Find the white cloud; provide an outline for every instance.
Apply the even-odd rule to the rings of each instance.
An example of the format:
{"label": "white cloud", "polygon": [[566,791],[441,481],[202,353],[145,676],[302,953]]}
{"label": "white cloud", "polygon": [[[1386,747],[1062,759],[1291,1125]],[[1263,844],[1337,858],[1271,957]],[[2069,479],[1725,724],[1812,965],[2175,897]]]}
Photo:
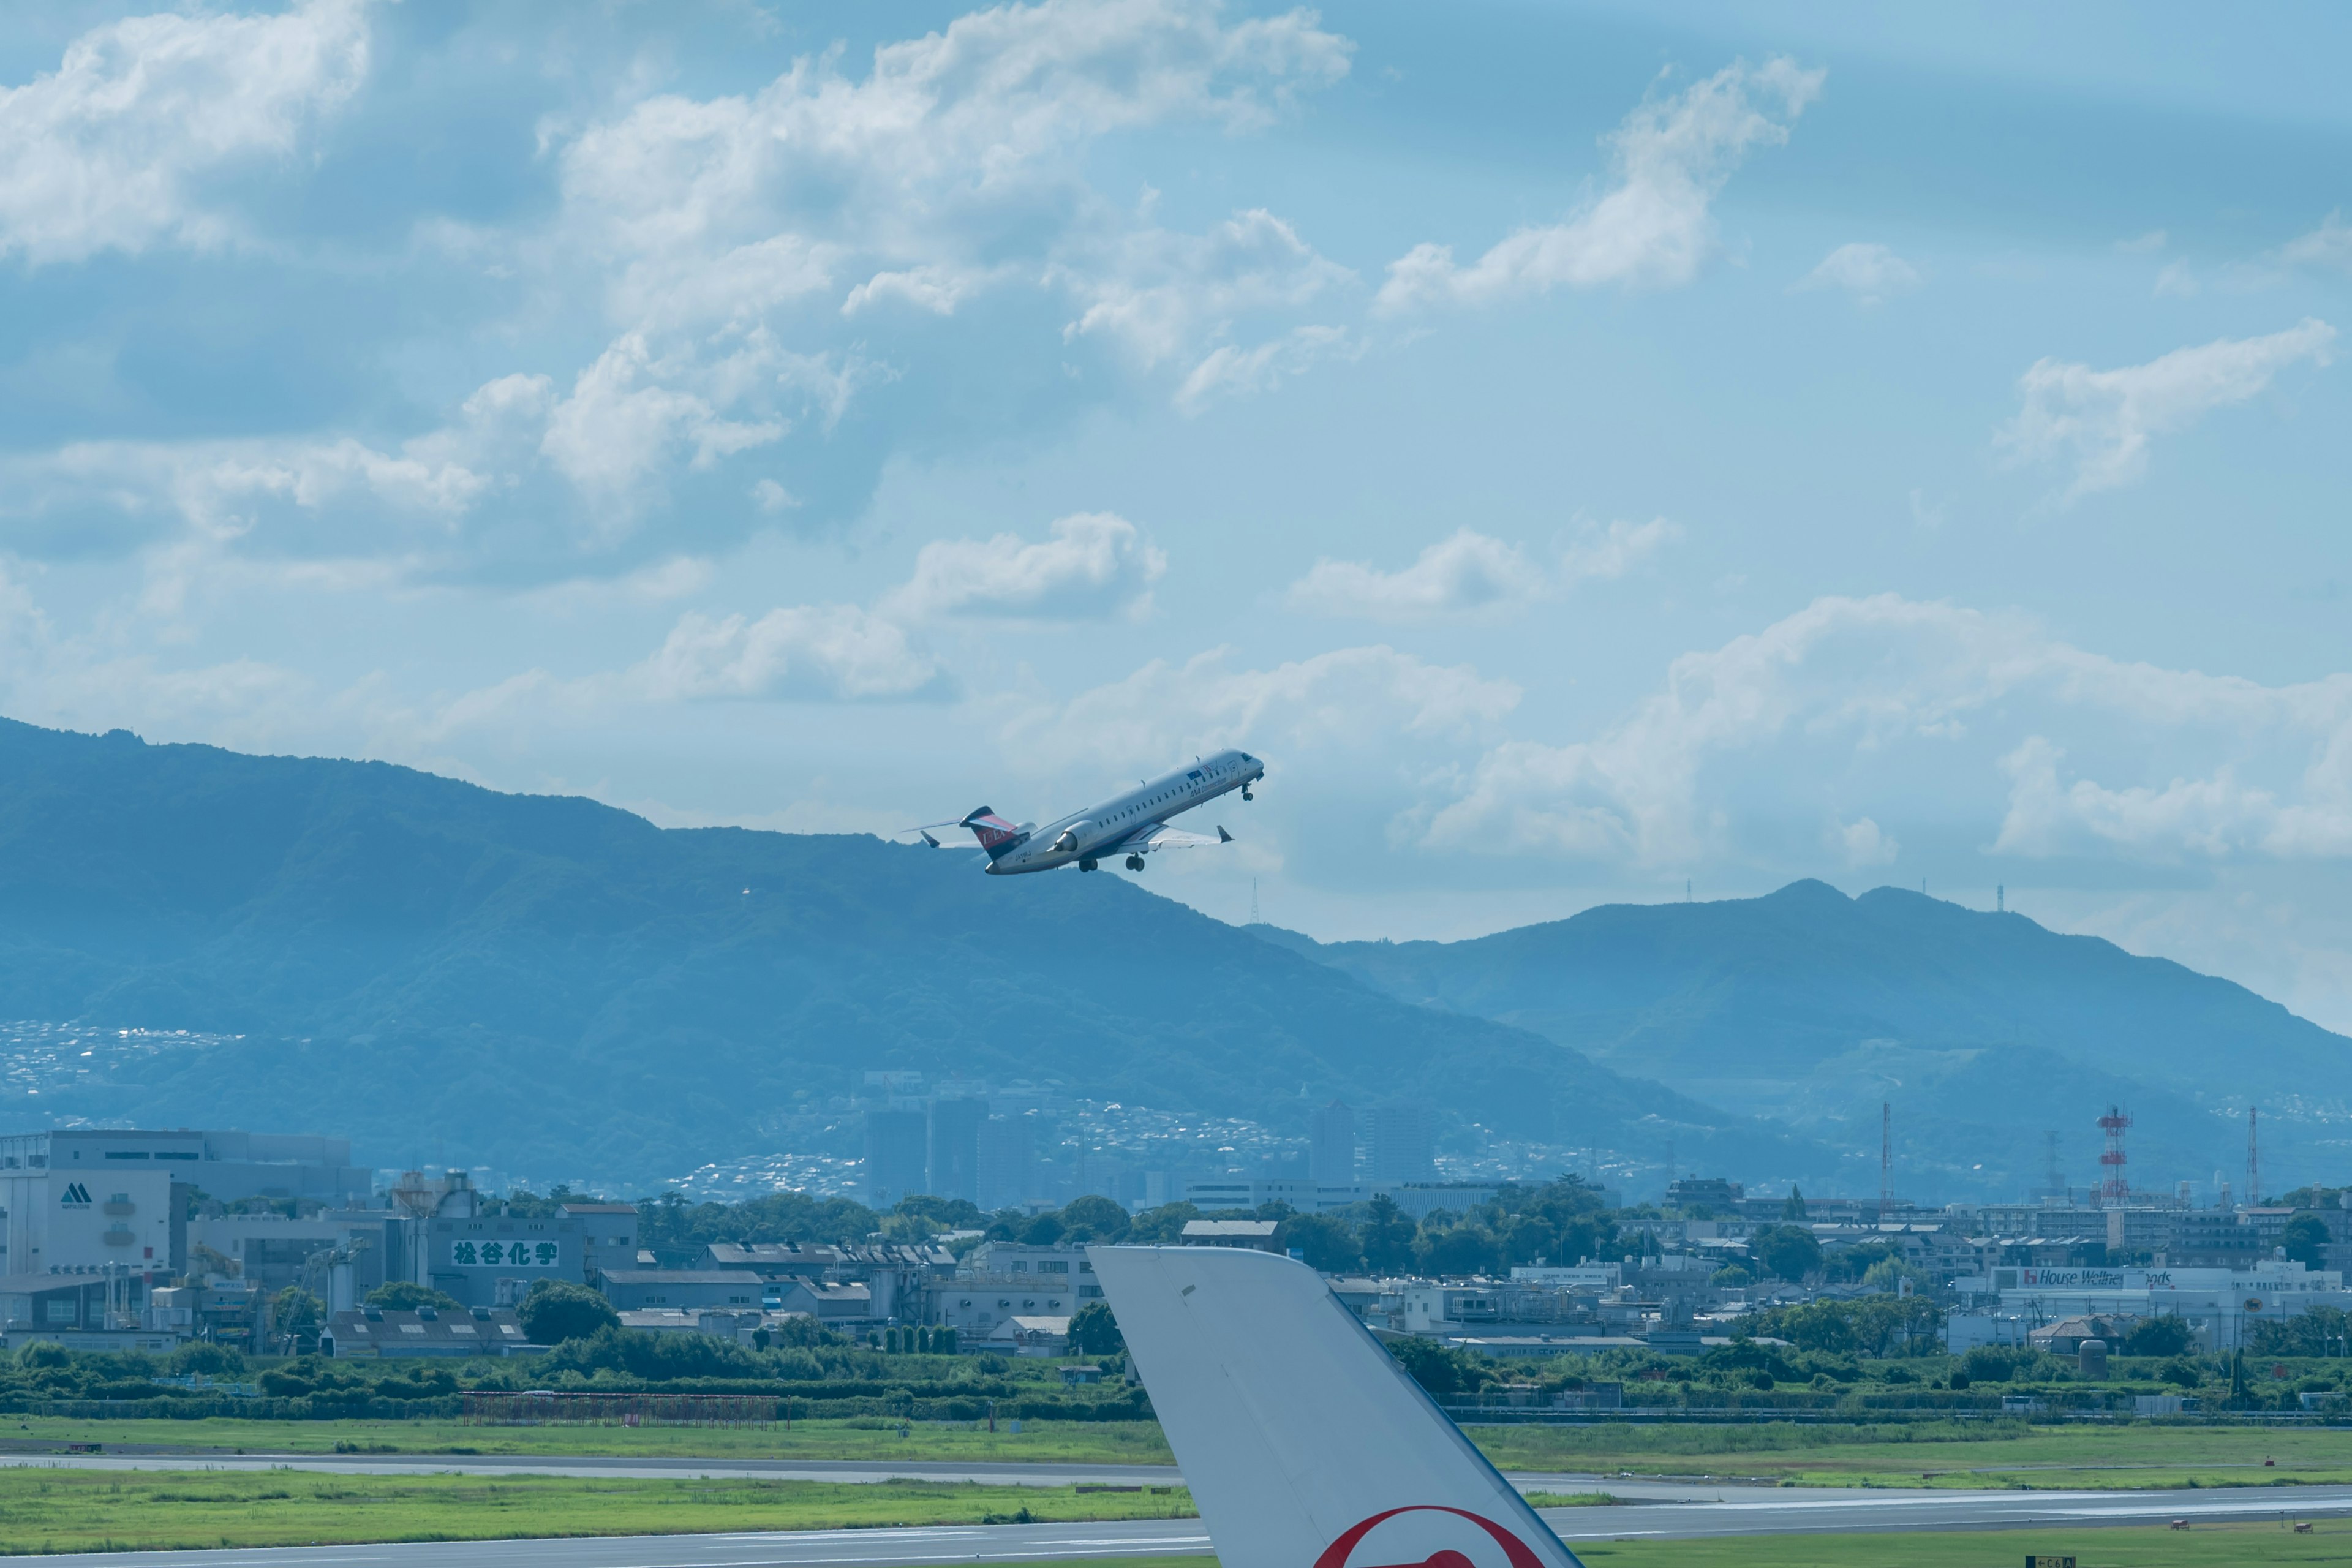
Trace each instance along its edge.
{"label": "white cloud", "polygon": [[1833,822],[1824,836],[1826,844],[1839,854],[1847,868],[1864,868],[1892,864],[1898,858],[1900,847],[1895,837],[1885,832],[1874,819],[1864,816],[1851,823]]}
{"label": "white cloud", "polygon": [[1083,312],[1065,331],[1067,339],[1100,332],[1117,337],[1143,365],[1155,365],[1179,354],[1205,331],[1224,330],[1237,313],[1300,307],[1352,274],[1318,256],[1288,225],[1263,208],[1238,214],[1197,237],[1156,228],[1131,235],[1101,258],[1089,257],[1085,266],[1058,268],[1055,276],[1087,304]]}
{"label": "white cloud", "polygon": [[717,619],[693,611],[680,618],[659,650],[626,673],[625,687],[633,694],[656,702],[713,698],[761,699],[796,697],[843,700],[899,699],[926,695],[939,687],[943,677],[936,662],[912,649],[899,626],[852,605],[779,607],[752,621],[739,614]]}
{"label": "white cloud", "polygon": [[[658,96],[580,134],[562,153],[566,207],[586,239],[622,264],[613,307],[628,322],[736,320],[785,296],[821,287],[855,256],[873,263],[845,305],[854,312],[892,295],[941,312],[1002,272],[981,258],[1048,237],[1088,205],[1070,160],[1097,137],[1171,121],[1204,121],[1238,131],[1262,126],[1295,90],[1344,76],[1352,47],[1302,11],[1226,25],[1214,5],[1192,0],[1051,0],[974,12],[922,38],[880,46],[863,81],[840,74],[832,56],[803,59],[756,94],[703,100]],[[761,297],[759,279],[779,278],[781,292]],[[751,255],[759,247],[784,248],[780,260]]]}
{"label": "white cloud", "polygon": [[583,492],[602,502],[620,502],[629,498],[680,448],[693,447],[692,467],[708,468],[719,458],[779,440],[788,428],[782,420],[739,421],[723,418],[707,398],[662,383],[678,377],[679,366],[656,366],[644,336],[633,332],[619,339],[577,377],[572,393],[551,409],[540,450]]}
{"label": "white cloud", "polygon": [[[2352,855],[2352,674],[2284,688],[2107,659],[2051,638],[2030,620],[1885,596],[1823,599],[1758,633],[1673,661],[1663,689],[1593,739],[1559,746],[1516,739],[1489,749],[1448,801],[1407,816],[1412,833],[1432,848],[1530,853],[1654,868],[1760,855],[1780,870],[1800,869],[1769,845],[1774,801],[1794,788],[1855,789],[1854,778],[1882,773],[1910,812],[1979,822],[1983,847],[1995,854],[2039,858],[2089,854],[2136,860],[2308,859]],[[1825,846],[1852,866],[1895,854],[1895,843],[1867,816],[1838,820]],[[2079,735],[2113,782],[2063,777],[2053,733]]]}
{"label": "white cloud", "polygon": [[1169,759],[1236,745],[1281,756],[1293,766],[1306,754],[1336,752],[1391,764],[1400,737],[1422,745],[1472,738],[1512,711],[1522,693],[1511,681],[1482,679],[1470,666],[1434,667],[1384,645],[1336,650],[1265,669],[1231,669],[1229,649],[1216,648],[1179,665],[1156,659],[1118,682],[1089,689],[1064,704],[1032,708],[1007,723],[1007,749],[1051,767],[1092,760],[1122,771],[1164,766]]}
{"label": "white cloud", "polygon": [[1174,404],[1181,412],[1194,416],[1220,396],[1255,395],[1271,390],[1325,358],[1338,356],[1350,357],[1351,341],[1344,327],[1304,325],[1248,350],[1229,344],[1216,348],[1195,366],[1175,394]]}
{"label": "white cloud", "polygon": [[1451,247],[1424,243],[1391,264],[1378,303],[1391,312],[1426,303],[1486,304],[1557,287],[1675,286],[1692,280],[1714,243],[1711,202],[1752,148],[1786,142],[1792,123],[1821,91],[1825,71],[1802,69],[1786,58],[1774,58],[1757,68],[1738,61],[1681,94],[1644,102],[1606,140],[1614,155],[1615,179],[1609,191],[1563,223],[1519,230],[1466,268],[1455,265]]}
{"label": "white cloud", "polygon": [[2172,352],[2145,364],[2104,371],[2045,357],[2020,377],[2023,405],[2016,419],[1999,434],[2000,442],[2026,459],[2071,455],[2077,465],[2070,497],[2118,487],[2144,477],[2151,438],[2187,428],[2212,409],[2247,401],[2262,392],[2280,370],[2306,359],[2326,366],[2337,331],[2326,321],[2309,318],[2292,329],[2260,338],[2221,341]]}
{"label": "white cloud", "polygon": [[1361,563],[1320,559],[1287,592],[1292,607],[1317,614],[1397,621],[1506,616],[1556,596],[1584,579],[1614,579],[1680,533],[1676,525],[1659,518],[1638,525],[1618,521],[1568,545],[1555,565],[1532,559],[1519,547],[1465,528],[1423,550],[1412,566],[1388,573]]}
{"label": "white cloud", "polygon": [[1424,550],[1412,566],[1390,574],[1363,563],[1320,558],[1287,592],[1292,606],[1318,614],[1397,620],[1414,620],[1496,612],[1519,607],[1547,595],[1544,571],[1529,562],[1520,548],[1465,528]]}
{"label": "white cloud", "polygon": [[2203,777],[2172,777],[2160,785],[2104,786],[2089,779],[2061,779],[2064,751],[2042,736],[2030,737],[2001,763],[2011,782],[2010,804],[1995,848],[2031,858],[2118,851],[2147,858],[2218,860],[2251,857],[2292,860],[2342,858],[2352,850],[2352,724],[2339,709],[2339,727],[2319,740],[2320,757],[2305,775],[2303,799],[2283,800],[2276,790],[2242,780],[2236,767],[2225,763]]}
{"label": "white cloud", "polygon": [[370,49],[364,0],[313,0],[279,15],[154,15],[127,18],[91,29],[69,44],[57,70],[0,93],[0,253],[19,253],[36,264],[78,260],[107,248],[137,252],[160,240],[212,247],[234,237],[236,222],[208,197],[207,180],[252,160],[291,158],[321,118],[350,99],[366,77]]}
{"label": "white cloud", "polygon": [[1111,513],[1081,513],[1055,521],[1049,540],[1031,543],[1010,532],[986,540],[938,540],[921,547],[911,579],[884,597],[881,612],[895,618],[918,621],[950,616],[1045,621],[1071,621],[1144,614],[1150,605],[1150,587],[1165,572],[1166,556],[1129,521]]}
{"label": "white cloud", "polygon": [[1570,544],[1561,556],[1559,574],[1564,585],[1585,580],[1615,580],[1652,554],[1682,536],[1679,525],[1660,517],[1636,525],[1618,519],[1596,534],[1589,531]]}
{"label": "white cloud", "polygon": [[1856,242],[1843,245],[1830,252],[1796,287],[1800,289],[1835,288],[1844,289],[1861,305],[1870,306],[1917,287],[1921,280],[1918,270],[1881,243]]}
{"label": "white cloud", "polygon": [[2331,212],[2318,228],[2288,243],[2279,252],[2280,259],[2292,265],[2321,267],[2352,272],[2352,226],[2346,225],[2340,212]]}

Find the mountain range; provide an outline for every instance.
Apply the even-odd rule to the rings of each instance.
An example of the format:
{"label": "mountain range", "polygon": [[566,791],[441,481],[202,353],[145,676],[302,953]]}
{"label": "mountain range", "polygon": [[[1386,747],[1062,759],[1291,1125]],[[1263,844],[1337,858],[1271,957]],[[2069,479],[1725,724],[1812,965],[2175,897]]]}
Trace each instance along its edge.
{"label": "mountain range", "polygon": [[2112,1105],[2130,1115],[2126,1173],[2145,1185],[2222,1176],[2242,1189],[2248,1107],[2261,1105],[2273,1174],[2284,1178],[2291,1162],[2320,1167],[2352,1152],[2352,1043],[2236,984],[2090,937],[2055,933],[2021,915],[1978,910],[1885,886],[1854,898],[1807,879],[1759,899],[1595,908],[1572,918],[1451,943],[1333,942],[1257,926],[1259,934],[1404,1000],[1524,1027],[1617,1069],[1655,1078],[1706,1103],[1738,1108],[1851,1149],[1877,1153],[1885,1114],[1893,1124],[1897,1184],[1947,1192],[2042,1186],[2053,1132],[2070,1185],[2095,1184],[2104,1144],[2095,1121]]}
{"label": "mountain range", "polygon": [[855,1123],[837,1110],[877,1069],[1044,1085],[1066,1097],[1255,1121],[1289,1134],[1326,1099],[1428,1105],[1458,1147],[1486,1137],[1532,1141],[1769,1184],[1875,1186],[1882,1103],[1892,1107],[1898,1189],[1941,1196],[2013,1194],[2040,1182],[2049,1129],[2077,1185],[2093,1179],[2092,1119],[2116,1102],[2135,1115],[2134,1172],[2202,1178],[2242,1160],[2242,1106],[2262,1100],[2267,1145],[2325,1158],[2351,1043],[2229,983],[2034,924],[1883,888],[1854,900],[1815,881],[1750,900],[1606,908],[1470,942],[1326,944],[1268,927],[1230,928],[1115,874],[982,878],[970,857],[855,837],[668,828],[583,798],[506,795],[389,764],[261,756],[0,722],[0,1017],[116,1030],[192,1031],[202,1042],[49,1074],[0,1078],[0,1104],[26,1127],[77,1119],[342,1132],[370,1163],[448,1160],[637,1183],[818,1137],[853,1153]]}
{"label": "mountain range", "polygon": [[[1068,1096],[1256,1121],[1300,1133],[1309,1103],[1413,1100],[1458,1131],[1478,1122],[1503,1137],[1650,1151],[1788,1174],[1828,1169],[1836,1157],[1811,1141],[1601,1066],[1526,1028],[1407,1002],[1110,875],[984,878],[971,857],[857,837],[659,827],[586,799],[506,795],[387,764],[243,755],[201,745],[149,745],[124,731],[92,738],[0,721],[0,1017],[228,1037],[16,1100],[18,1117],[226,1124],[351,1134],[363,1161],[398,1163],[427,1153],[520,1172],[592,1172],[638,1183],[824,1131],[819,1107],[856,1093],[870,1070],[1038,1083]],[[853,1133],[835,1125],[833,1153],[854,1152]]]}

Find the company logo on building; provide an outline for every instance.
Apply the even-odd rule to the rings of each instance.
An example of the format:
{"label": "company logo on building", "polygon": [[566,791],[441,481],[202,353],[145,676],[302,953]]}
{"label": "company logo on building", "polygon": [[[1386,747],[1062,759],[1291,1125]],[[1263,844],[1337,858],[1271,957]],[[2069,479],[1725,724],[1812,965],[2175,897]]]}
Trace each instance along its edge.
{"label": "company logo on building", "polygon": [[64,1190],[60,1206],[70,1207],[88,1207],[91,1205],[92,1200],[86,1187],[79,1182],[68,1184]]}

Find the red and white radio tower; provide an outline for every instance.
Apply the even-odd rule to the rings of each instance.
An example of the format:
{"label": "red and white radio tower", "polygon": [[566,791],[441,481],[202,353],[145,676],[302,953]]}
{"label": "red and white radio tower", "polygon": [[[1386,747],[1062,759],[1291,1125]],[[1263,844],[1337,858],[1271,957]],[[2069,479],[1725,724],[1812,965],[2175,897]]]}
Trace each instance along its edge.
{"label": "red and white radio tower", "polygon": [[2126,1157],[2124,1136],[2132,1121],[2118,1107],[2111,1105],[2108,1113],[2097,1121],[2105,1136],[2106,1147],[2099,1158],[2105,1173],[2099,1190],[2100,1206],[2121,1207],[2126,1203],[2129,1191],[2126,1172]]}

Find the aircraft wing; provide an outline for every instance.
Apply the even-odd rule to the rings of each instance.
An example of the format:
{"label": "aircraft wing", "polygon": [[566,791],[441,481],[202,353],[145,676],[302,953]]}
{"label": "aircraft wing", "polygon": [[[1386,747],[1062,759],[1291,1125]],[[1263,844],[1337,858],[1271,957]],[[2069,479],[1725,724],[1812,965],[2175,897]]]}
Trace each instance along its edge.
{"label": "aircraft wing", "polygon": [[1214,837],[1198,834],[1160,824],[1150,824],[1139,827],[1113,845],[1106,846],[1099,853],[1105,856],[1115,854],[1143,854],[1163,849],[1216,846],[1233,841],[1232,836],[1220,826]]}

